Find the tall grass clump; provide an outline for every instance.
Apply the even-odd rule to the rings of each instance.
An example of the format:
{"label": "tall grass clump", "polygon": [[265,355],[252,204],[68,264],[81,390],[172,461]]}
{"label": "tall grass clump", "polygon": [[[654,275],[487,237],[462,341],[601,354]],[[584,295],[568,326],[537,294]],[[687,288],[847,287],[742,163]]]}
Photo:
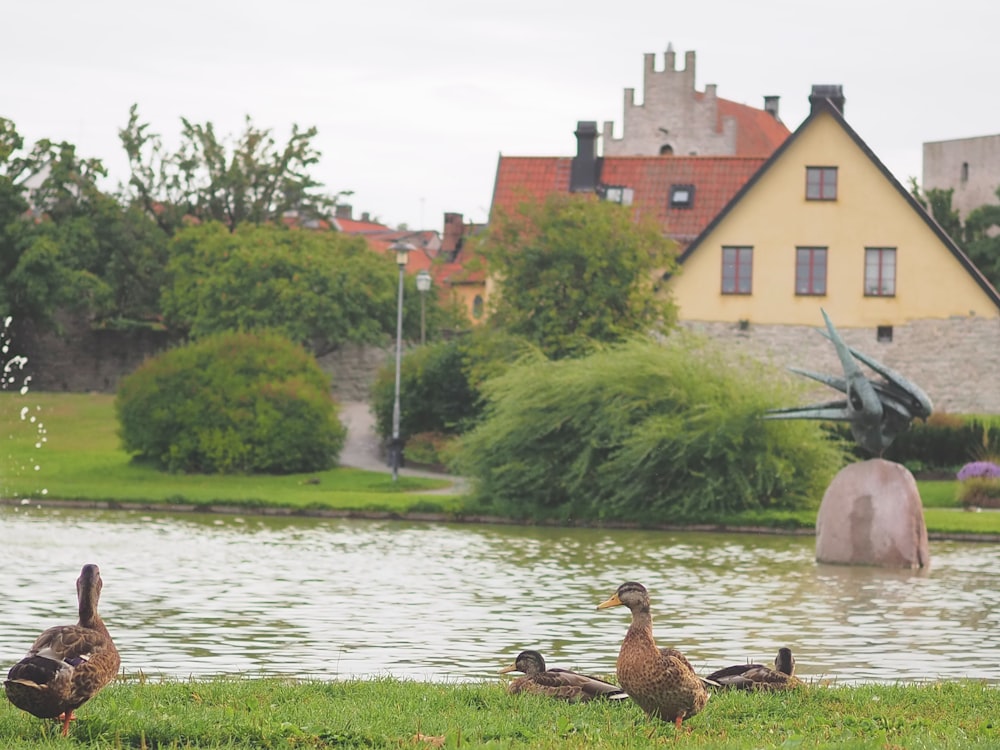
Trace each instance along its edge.
{"label": "tall grass clump", "polygon": [[765,410],[795,402],[796,394],[787,377],[752,360],[727,356],[706,341],[676,332],[665,343],[638,339],[577,360],[528,362],[510,369],[484,386],[488,401],[485,421],[461,440],[455,461],[457,470],[475,479],[475,501],[485,510],[519,518],[552,519],[622,520],[649,523],[707,520],[750,509],[796,509],[817,507],[828,482],[845,461],[846,447],[813,422],[762,420]]}
{"label": "tall grass clump", "polygon": [[346,429],[340,421],[330,390],[330,382],[313,357],[300,346],[275,333],[226,332],[169,351],[147,361],[121,382],[115,403],[123,449],[170,471],[190,473],[254,473],[283,474],[324,470],[333,467],[346,439]]}

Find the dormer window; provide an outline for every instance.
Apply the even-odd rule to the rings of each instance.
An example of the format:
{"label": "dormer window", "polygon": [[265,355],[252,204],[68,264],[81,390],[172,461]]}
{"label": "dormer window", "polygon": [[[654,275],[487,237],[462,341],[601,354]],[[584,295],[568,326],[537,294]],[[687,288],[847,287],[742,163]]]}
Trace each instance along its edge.
{"label": "dormer window", "polygon": [[603,197],[605,201],[627,205],[632,205],[634,197],[634,189],[622,186],[605,186],[603,189]]}
{"label": "dormer window", "polygon": [[672,185],[670,189],[670,208],[692,208],[695,189],[694,185],[685,184],[683,185]]}

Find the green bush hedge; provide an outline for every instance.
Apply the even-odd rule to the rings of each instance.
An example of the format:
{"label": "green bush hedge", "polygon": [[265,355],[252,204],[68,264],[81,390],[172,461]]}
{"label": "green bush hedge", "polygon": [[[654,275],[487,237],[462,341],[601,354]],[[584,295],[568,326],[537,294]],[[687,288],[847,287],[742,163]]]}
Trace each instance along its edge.
{"label": "green bush hedge", "polygon": [[788,403],[789,380],[751,360],[729,357],[702,340],[674,333],[665,344],[639,340],[577,360],[517,364],[486,385],[488,403],[484,419],[460,440],[454,468],[475,480],[475,498],[485,512],[530,519],[611,519],[653,524],[706,519],[753,508],[792,509],[817,507],[830,480],[846,459],[846,447],[814,422],[762,420],[765,410]]}
{"label": "green bush hedge", "polygon": [[337,407],[331,396],[329,379],[305,349],[274,333],[229,333],[214,335],[152,358],[122,381],[115,402],[123,448],[141,459],[151,460],[167,470],[190,473],[258,473],[279,474],[317,471],[333,467],[343,446],[347,431],[339,420]]}

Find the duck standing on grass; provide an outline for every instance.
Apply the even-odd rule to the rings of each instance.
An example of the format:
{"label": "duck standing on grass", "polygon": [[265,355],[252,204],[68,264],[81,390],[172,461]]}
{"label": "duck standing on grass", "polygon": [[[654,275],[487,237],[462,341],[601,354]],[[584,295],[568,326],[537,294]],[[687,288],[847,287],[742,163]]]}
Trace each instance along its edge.
{"label": "duck standing on grass", "polygon": [[598,605],[598,610],[618,606],[625,606],[632,612],[632,621],[623,641],[617,661],[617,676],[623,690],[650,716],[674,723],[679,730],[683,720],[697,714],[706,704],[709,698],[704,680],[697,675],[688,661],[678,650],[670,648],[658,648],[654,639],[648,592],[644,586],[635,582],[622,583],[610,598]]}
{"label": "duck standing on grass", "polygon": [[585,702],[598,698],[613,700],[620,700],[628,698],[627,694],[618,686],[600,679],[559,668],[547,668],[543,657],[538,651],[525,650],[518,655],[514,663],[500,670],[501,674],[517,671],[524,672],[523,676],[517,678],[510,683],[508,690],[511,694],[525,692],[538,694],[571,702]]}
{"label": "duck standing on grass", "polygon": [[94,564],[86,564],[76,583],[79,612],[79,624],[52,627],[44,631],[33,644],[25,657],[10,669],[4,685],[6,695],[13,705],[39,718],[60,718],[63,722],[62,736],[68,736],[70,722],[74,717],[72,712],[95,695],[116,676],[120,665],[120,656],[97,610],[102,584],[99,568]]}
{"label": "duck standing on grass", "polygon": [[782,646],[779,650],[774,662],[774,668],[759,664],[734,665],[715,671],[706,678],[718,683],[721,688],[763,691],[775,691],[791,689],[803,685],[802,681],[794,675],[795,661],[790,649]]}

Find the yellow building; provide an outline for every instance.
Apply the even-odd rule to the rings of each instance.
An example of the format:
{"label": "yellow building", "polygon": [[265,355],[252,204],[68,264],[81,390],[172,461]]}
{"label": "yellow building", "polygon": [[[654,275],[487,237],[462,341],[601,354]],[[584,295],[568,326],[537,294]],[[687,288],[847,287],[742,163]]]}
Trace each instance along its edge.
{"label": "yellow building", "polygon": [[911,322],[961,317],[1000,318],[1000,295],[844,120],[841,86],[815,86],[810,97],[811,114],[775,152],[681,255],[681,271],[669,280],[682,320],[749,325],[818,325],[822,306],[839,328],[891,329]]}

